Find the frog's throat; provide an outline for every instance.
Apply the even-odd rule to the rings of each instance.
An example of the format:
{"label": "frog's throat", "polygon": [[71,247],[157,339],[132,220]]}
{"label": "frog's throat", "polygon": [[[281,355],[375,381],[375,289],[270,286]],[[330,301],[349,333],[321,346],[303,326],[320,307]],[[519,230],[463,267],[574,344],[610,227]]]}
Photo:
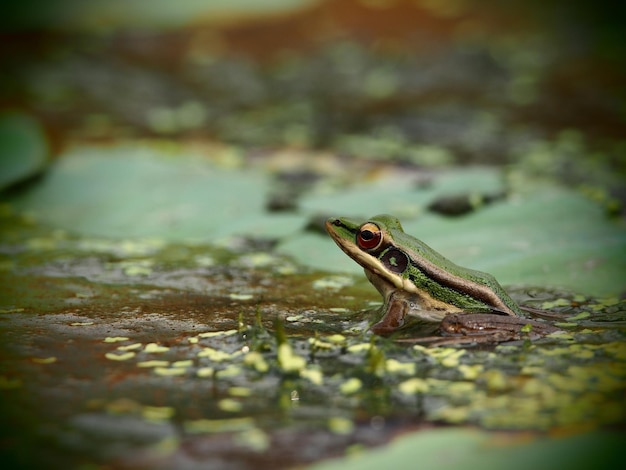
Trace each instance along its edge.
{"label": "frog's throat", "polygon": [[[385,280],[398,289],[417,294],[435,309],[448,308],[452,305],[432,297],[428,292],[419,288],[409,279],[388,271],[381,261],[367,253],[355,248],[354,244],[339,237],[332,236],[341,249],[365,269]],[[486,286],[465,279],[455,278],[455,282],[441,282],[442,284],[462,292],[472,292],[475,297],[491,307],[494,312],[516,316],[518,315]],[[438,282],[446,277],[442,270],[424,259],[423,266],[425,272]]]}

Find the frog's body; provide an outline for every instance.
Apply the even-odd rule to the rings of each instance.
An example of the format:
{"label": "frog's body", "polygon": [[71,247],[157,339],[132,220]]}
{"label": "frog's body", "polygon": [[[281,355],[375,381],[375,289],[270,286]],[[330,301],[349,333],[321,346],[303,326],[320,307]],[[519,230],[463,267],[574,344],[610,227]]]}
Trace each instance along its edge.
{"label": "frog's body", "polygon": [[508,295],[492,275],[456,265],[421,241],[405,233],[398,219],[388,215],[378,215],[363,223],[344,218],[330,218],[326,223],[327,231],[342,250],[364,268],[366,276],[384,298],[383,317],[371,328],[375,333],[385,335],[416,321],[440,323],[447,314],[477,313],[518,318],[523,326],[525,320],[521,309]]}

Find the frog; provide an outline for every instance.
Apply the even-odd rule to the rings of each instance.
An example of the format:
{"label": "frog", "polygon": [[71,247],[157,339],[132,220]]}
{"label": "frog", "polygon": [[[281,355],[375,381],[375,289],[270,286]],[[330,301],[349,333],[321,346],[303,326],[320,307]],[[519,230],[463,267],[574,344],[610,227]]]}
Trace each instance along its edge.
{"label": "frog", "polygon": [[327,232],[341,250],[362,267],[368,280],[378,291],[383,299],[380,318],[369,328],[375,335],[388,336],[403,330],[416,328],[427,333],[437,332],[440,336],[424,336],[432,341],[442,336],[454,336],[462,338],[456,342],[498,342],[540,336],[554,332],[556,328],[544,322],[529,319],[525,310],[513,300],[491,274],[457,265],[422,241],[406,233],[397,217],[383,213],[362,222],[345,217],[330,217],[325,224]]}

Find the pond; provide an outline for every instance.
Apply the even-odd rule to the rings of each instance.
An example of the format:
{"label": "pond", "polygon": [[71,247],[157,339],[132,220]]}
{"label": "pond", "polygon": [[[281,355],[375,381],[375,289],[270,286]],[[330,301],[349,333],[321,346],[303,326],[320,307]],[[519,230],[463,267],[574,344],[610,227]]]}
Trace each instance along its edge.
{"label": "pond", "polygon": [[[0,244],[0,411],[4,425],[0,437],[3,459],[14,467],[127,468],[372,468],[385,464],[407,469],[419,458],[424,468],[499,467],[579,468],[615,466],[623,438],[626,379],[626,233],[623,214],[623,117],[605,102],[619,94],[602,80],[620,75],[609,43],[597,56],[562,47],[565,32],[543,29],[554,10],[520,9],[518,23],[495,1],[490,16],[469,2],[310,2],[237,21],[208,17],[209,26],[176,17],[175,26],[125,26],[95,33],[84,26],[47,24],[37,34],[26,30],[10,33],[25,40],[3,53],[11,72],[2,78]],[[383,212],[399,217],[404,229],[456,263],[493,274],[516,303],[547,312],[554,331],[538,336],[528,329],[504,341],[422,341],[420,329],[386,337],[373,334],[368,328],[380,318],[383,300],[356,262],[337,247],[324,228],[326,218],[347,216],[363,221]],[[601,64],[573,93],[570,77]],[[600,44],[601,35],[592,27],[583,38],[590,44]],[[580,31],[582,10],[574,9],[569,18]],[[289,31],[293,40],[287,47],[280,33]]]}

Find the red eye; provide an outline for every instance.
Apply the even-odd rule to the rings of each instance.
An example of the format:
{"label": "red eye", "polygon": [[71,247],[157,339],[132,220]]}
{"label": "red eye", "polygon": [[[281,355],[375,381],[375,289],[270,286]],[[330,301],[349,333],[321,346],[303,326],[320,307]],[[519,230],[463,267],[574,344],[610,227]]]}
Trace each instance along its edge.
{"label": "red eye", "polygon": [[361,227],[359,232],[356,237],[358,246],[362,249],[367,250],[373,250],[378,248],[382,242],[382,233],[379,227],[372,223],[366,223]]}

